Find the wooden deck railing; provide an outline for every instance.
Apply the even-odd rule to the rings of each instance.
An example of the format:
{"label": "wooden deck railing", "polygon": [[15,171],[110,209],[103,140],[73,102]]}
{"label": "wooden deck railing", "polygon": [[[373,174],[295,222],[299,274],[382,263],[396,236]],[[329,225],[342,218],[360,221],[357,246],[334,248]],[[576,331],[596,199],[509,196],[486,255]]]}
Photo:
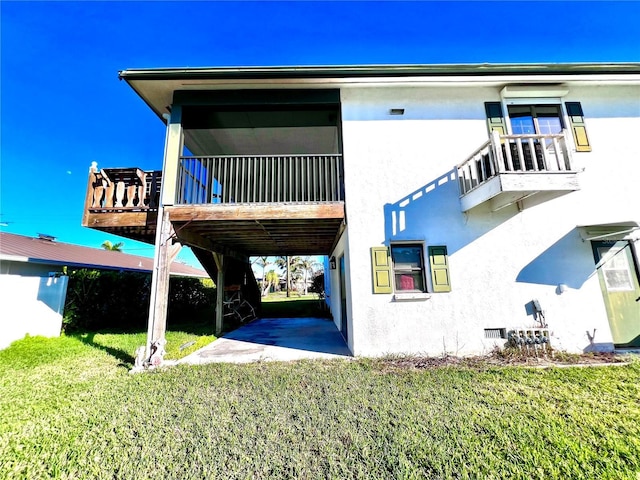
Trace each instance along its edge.
{"label": "wooden deck railing", "polygon": [[162,171],[143,171],[137,168],[111,168],[98,170],[95,161],[90,169],[87,195],[85,203],[86,210],[90,212],[111,211],[123,211],[157,209],[159,201]]}
{"label": "wooden deck railing", "polygon": [[500,135],[495,131],[490,138],[466,160],[457,166],[461,195],[463,195],[499,174],[527,174],[561,172],[573,172],[572,158],[566,142],[568,131],[564,129],[562,134],[544,135]]}
{"label": "wooden deck railing", "polygon": [[332,202],[343,201],[342,156],[337,154],[329,155],[285,155],[263,156],[203,156],[181,157],[178,179],[177,204],[258,203]]}

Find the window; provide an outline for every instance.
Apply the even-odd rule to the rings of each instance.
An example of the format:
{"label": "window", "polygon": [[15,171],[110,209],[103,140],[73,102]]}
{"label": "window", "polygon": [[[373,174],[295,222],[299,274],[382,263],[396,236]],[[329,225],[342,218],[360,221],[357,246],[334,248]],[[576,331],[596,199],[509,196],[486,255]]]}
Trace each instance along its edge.
{"label": "window", "polygon": [[[591,148],[587,134],[583,110],[580,102],[564,102],[567,117],[563,117],[563,112],[559,99],[556,104],[553,99],[549,99],[548,103],[532,104],[521,99],[516,99],[506,106],[509,118],[510,133],[516,135],[550,135],[561,134],[564,127],[572,132],[576,152],[589,152]],[[489,132],[497,132],[501,135],[507,135],[507,124],[502,102],[485,102],[485,108]],[[523,146],[524,165],[520,164],[520,160],[517,154],[515,169],[533,169],[533,156],[528,146]],[[535,154],[538,161],[541,151],[539,142]],[[550,141],[545,141],[546,146],[550,148]],[[515,152],[513,145],[509,153]]]}
{"label": "window", "polygon": [[378,294],[402,293],[451,292],[451,286],[449,274],[449,263],[446,246],[428,246],[428,263],[425,265],[424,247],[421,243],[409,243],[394,244],[389,248],[385,246],[371,247],[371,257],[373,288],[373,293]]}
{"label": "window", "polygon": [[395,291],[400,292],[406,291],[411,292],[426,292],[426,287],[423,256],[423,249],[422,245],[401,244],[391,245],[392,266],[395,284]]}
{"label": "window", "polygon": [[512,134],[558,134],[562,132],[563,127],[561,114],[559,105],[508,105],[508,112],[510,119]]}
{"label": "window", "polygon": [[[562,133],[563,127],[560,105],[508,105],[508,109],[511,131],[512,135],[556,135]],[[520,143],[523,155],[520,155],[518,141],[510,142],[511,155],[515,170],[547,170],[549,166],[545,162],[545,156],[543,149],[555,154],[553,140],[549,138],[535,140],[531,142],[524,140]],[[523,157],[524,165],[522,164],[520,156]]]}
{"label": "window", "polygon": [[606,287],[608,291],[634,291],[632,279],[631,267],[628,256],[624,250],[630,244],[626,244],[620,248],[619,246],[609,247],[599,247],[597,250],[598,255],[601,259],[605,259],[601,267],[605,282]]}

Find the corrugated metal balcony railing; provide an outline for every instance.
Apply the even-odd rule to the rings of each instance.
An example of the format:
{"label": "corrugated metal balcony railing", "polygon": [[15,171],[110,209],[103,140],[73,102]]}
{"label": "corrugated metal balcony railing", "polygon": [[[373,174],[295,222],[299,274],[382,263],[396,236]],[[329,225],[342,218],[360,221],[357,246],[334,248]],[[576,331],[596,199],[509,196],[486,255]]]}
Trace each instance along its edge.
{"label": "corrugated metal balcony railing", "polygon": [[180,158],[176,204],[274,203],[338,202],[343,200],[342,154],[324,155],[215,156],[186,156]]}

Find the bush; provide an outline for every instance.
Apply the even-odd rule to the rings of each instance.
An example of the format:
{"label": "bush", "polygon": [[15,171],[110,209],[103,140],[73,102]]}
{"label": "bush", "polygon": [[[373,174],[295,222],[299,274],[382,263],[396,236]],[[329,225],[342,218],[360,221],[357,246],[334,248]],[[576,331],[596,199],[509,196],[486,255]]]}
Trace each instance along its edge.
{"label": "bush", "polygon": [[319,272],[314,275],[312,280],[312,284],[309,288],[309,292],[316,293],[323,297],[325,291],[324,276],[324,272]]}
{"label": "bush", "polygon": [[[70,272],[63,324],[63,329],[68,332],[79,331],[90,331],[106,329],[131,330],[145,329],[147,325],[150,297],[151,278],[150,274],[127,272],[81,269]],[[205,314],[212,318],[216,295],[212,281],[193,278],[171,278],[169,289],[168,322],[176,323],[195,323]]]}
{"label": "bush", "polygon": [[212,321],[214,315],[216,300],[216,290],[213,281],[209,279],[203,279],[180,277],[175,277],[170,279],[169,292],[168,321],[175,323],[192,323],[200,321],[204,317]]}

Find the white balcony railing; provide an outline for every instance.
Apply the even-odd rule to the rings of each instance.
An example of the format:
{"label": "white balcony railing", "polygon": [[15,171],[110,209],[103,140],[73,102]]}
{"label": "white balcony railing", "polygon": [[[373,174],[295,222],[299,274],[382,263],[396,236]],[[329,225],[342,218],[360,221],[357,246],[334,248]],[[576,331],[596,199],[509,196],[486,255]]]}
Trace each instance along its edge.
{"label": "white balcony railing", "polygon": [[177,196],[177,204],[271,203],[337,202],[343,200],[342,163],[342,156],[338,154],[329,155],[284,155],[262,156],[212,156],[180,157]]}
{"label": "white balcony railing", "polygon": [[563,133],[548,135],[503,135],[493,132],[491,138],[486,142],[467,159],[457,166],[461,196],[466,194],[497,175],[512,174],[516,175],[560,172],[565,173],[574,172],[571,155],[566,142],[568,131],[563,129]]}

